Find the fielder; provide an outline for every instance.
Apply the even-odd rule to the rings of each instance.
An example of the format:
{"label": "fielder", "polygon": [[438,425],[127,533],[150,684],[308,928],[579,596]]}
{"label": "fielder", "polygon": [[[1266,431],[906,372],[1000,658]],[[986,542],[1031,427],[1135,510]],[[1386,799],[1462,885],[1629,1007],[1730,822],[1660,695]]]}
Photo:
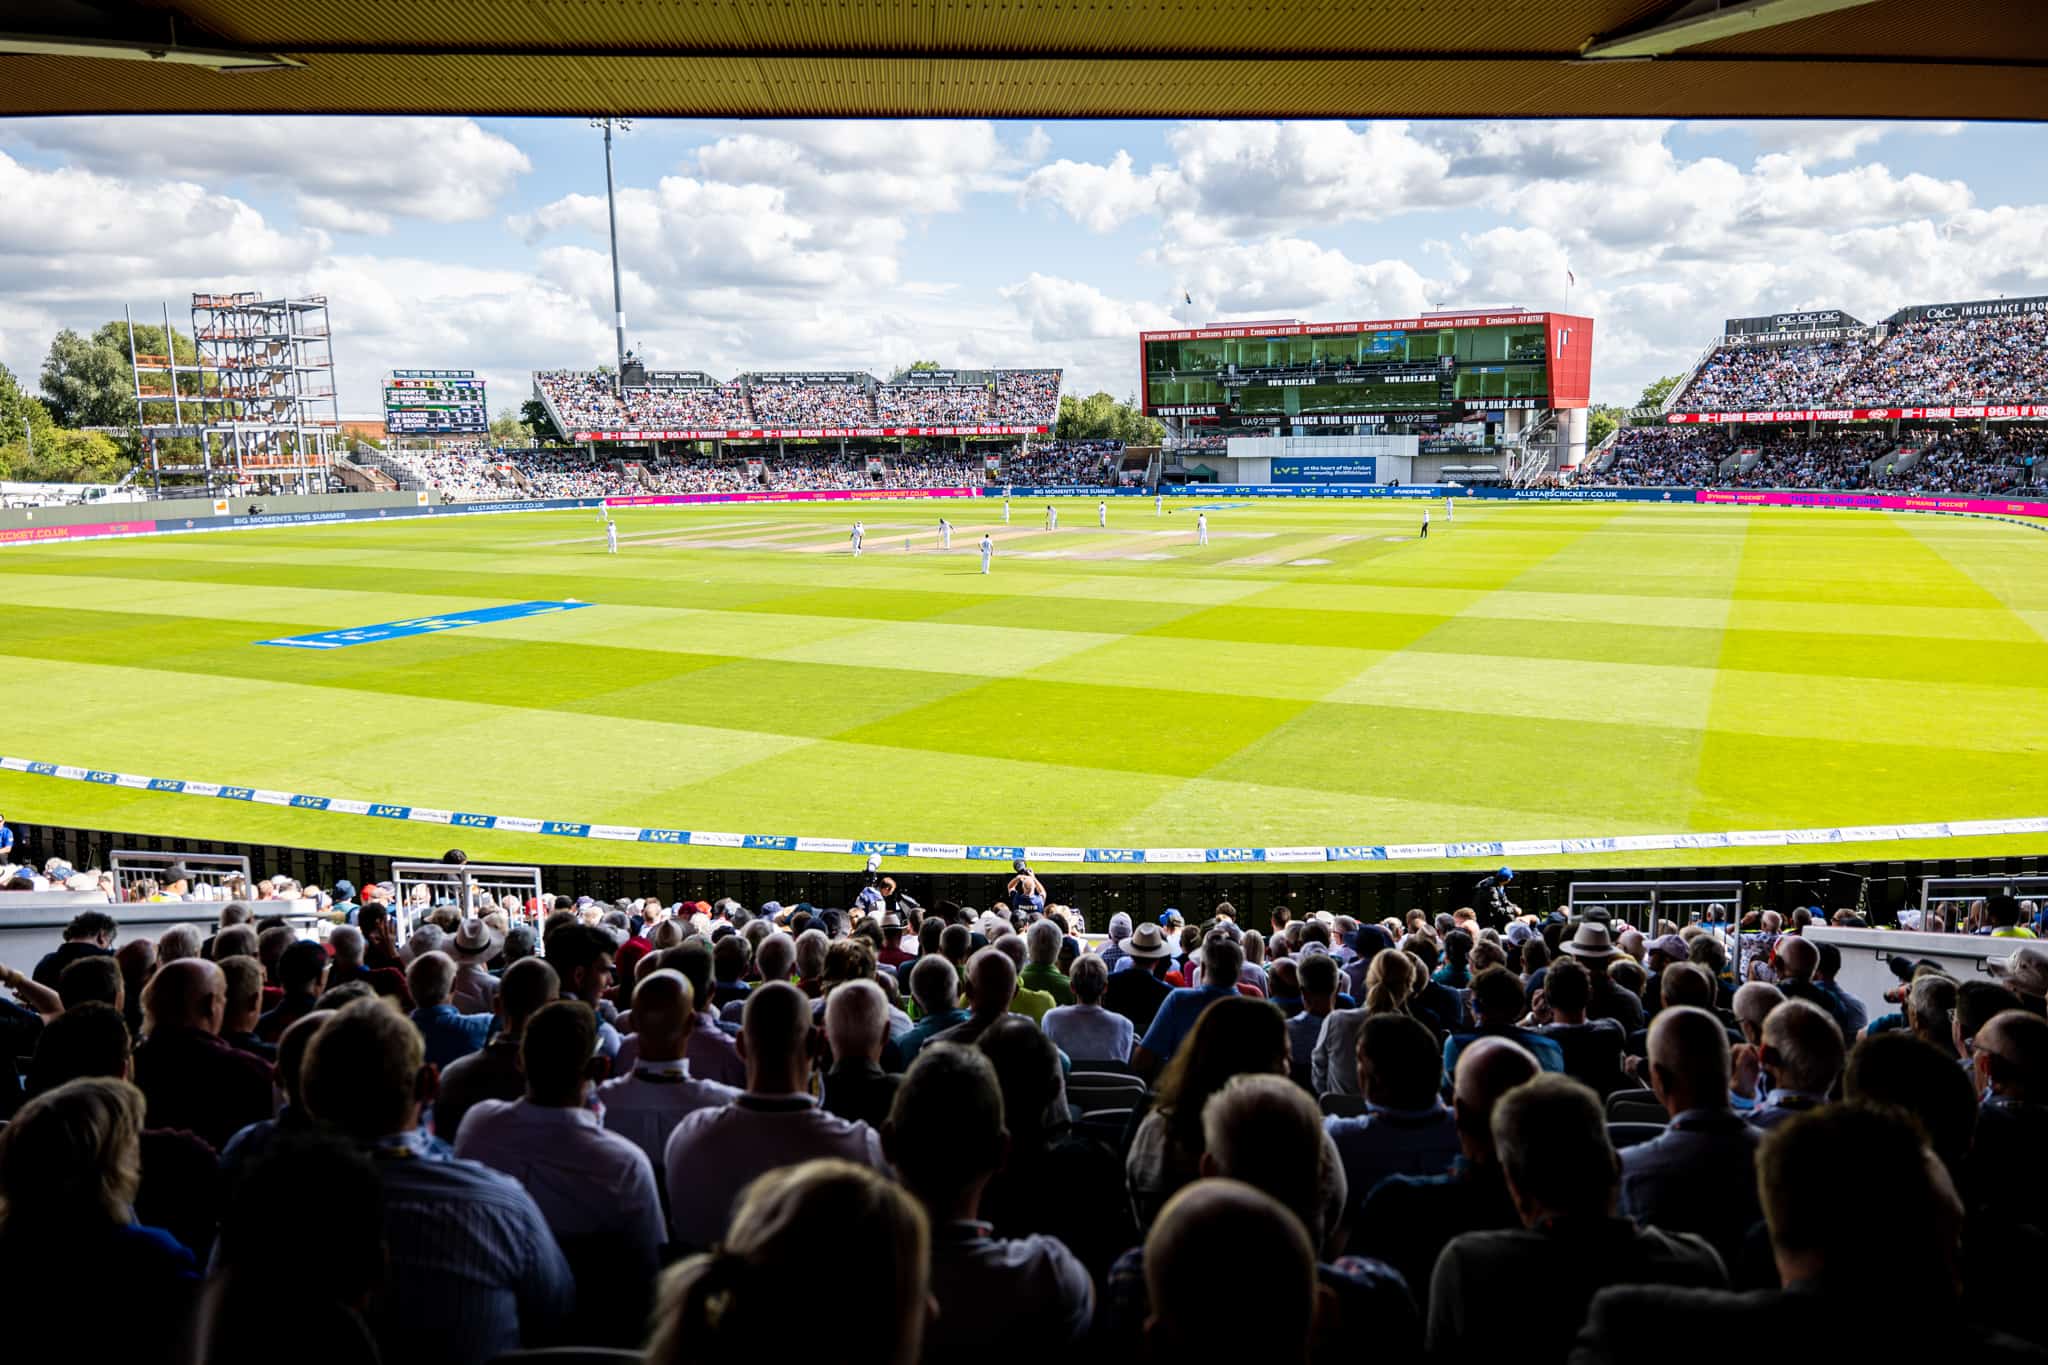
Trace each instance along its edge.
{"label": "fielder", "polygon": [[1163,515],[1163,494],[1155,491],[1155,517]]}
{"label": "fielder", "polygon": [[980,572],[984,575],[989,574],[993,551],[993,541],[986,531],[980,542],[979,548],[981,565]]}
{"label": "fielder", "polygon": [[853,557],[861,557],[864,537],[864,525],[858,519],[853,525],[850,537]]}
{"label": "fielder", "polygon": [[1422,519],[1420,531],[1420,539],[1426,540],[1429,536],[1430,528],[1430,509],[1425,506],[1422,512]]}
{"label": "fielder", "polygon": [[608,523],[611,521],[608,505],[601,502],[598,508],[600,523]]}
{"label": "fielder", "polygon": [[608,553],[616,555],[618,551],[618,536],[616,523],[607,519],[606,526],[606,537],[608,549]]}
{"label": "fielder", "polygon": [[1455,501],[1447,495],[1446,500],[1446,522],[1448,524],[1454,521],[1455,513]]}
{"label": "fielder", "polygon": [[1106,500],[1098,502],[1098,526],[1102,529],[1106,529],[1106,525],[1107,507]]}
{"label": "fielder", "polygon": [[1002,518],[1005,525],[1010,524],[1011,518],[1011,507],[1009,498],[1006,495],[1003,501]]}
{"label": "fielder", "polygon": [[1057,509],[1049,503],[1046,510],[1046,530],[1051,531],[1056,531],[1058,523],[1058,516]]}
{"label": "fielder", "polygon": [[1207,546],[1209,542],[1208,535],[1208,526],[1205,512],[1199,512],[1197,526],[1197,538],[1199,546]]}
{"label": "fielder", "polygon": [[951,546],[952,528],[949,520],[943,517],[939,521],[940,546],[942,550],[950,551]]}

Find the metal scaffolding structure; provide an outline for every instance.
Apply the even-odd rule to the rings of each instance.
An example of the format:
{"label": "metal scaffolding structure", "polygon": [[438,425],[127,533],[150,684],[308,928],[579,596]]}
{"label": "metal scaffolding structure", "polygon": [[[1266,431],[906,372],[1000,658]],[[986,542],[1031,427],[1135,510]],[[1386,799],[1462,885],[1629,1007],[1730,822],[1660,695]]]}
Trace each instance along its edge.
{"label": "metal scaffolding structure", "polygon": [[[163,308],[164,354],[139,352],[132,315],[126,315],[138,421],[154,482],[160,487],[165,473],[203,476],[208,490],[244,491],[256,486],[324,488],[340,429],[326,296],[268,299],[255,292],[191,296],[192,359],[179,359],[166,303]],[[160,442],[177,437],[199,441],[199,463],[164,463]]]}

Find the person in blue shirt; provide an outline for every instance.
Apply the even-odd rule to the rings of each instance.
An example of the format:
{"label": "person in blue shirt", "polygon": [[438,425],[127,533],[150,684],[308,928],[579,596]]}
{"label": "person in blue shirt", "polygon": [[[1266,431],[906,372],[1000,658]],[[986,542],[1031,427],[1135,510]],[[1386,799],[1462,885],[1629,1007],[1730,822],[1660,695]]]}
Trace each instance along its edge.
{"label": "person in blue shirt", "polygon": [[407,971],[407,984],[416,1004],[410,1016],[424,1042],[426,1061],[439,1069],[482,1049],[489,1038],[495,1018],[490,1014],[462,1014],[448,1001],[456,970],[452,957],[434,950],[418,956]]}
{"label": "person in blue shirt", "polygon": [[0,816],[0,865],[12,861],[15,839],[13,832],[5,823],[4,816]]}
{"label": "person in blue shirt", "polygon": [[1502,966],[1485,967],[1473,980],[1469,998],[1476,1023],[1476,1030],[1452,1032],[1442,1046],[1445,1085],[1455,1076],[1459,1056],[1472,1042],[1487,1036],[1504,1037],[1517,1043],[1534,1056],[1543,1071],[1565,1072],[1565,1057],[1561,1045],[1551,1038],[1516,1026],[1526,1012],[1526,997],[1520,978]]}
{"label": "person in blue shirt", "polygon": [[1203,986],[1175,989],[1160,1005],[1144,1035],[1131,1053],[1131,1064],[1141,1075],[1152,1076],[1170,1061],[1202,1013],[1217,1000],[1234,997],[1243,962],[1242,949],[1226,932],[1213,932],[1202,946]]}

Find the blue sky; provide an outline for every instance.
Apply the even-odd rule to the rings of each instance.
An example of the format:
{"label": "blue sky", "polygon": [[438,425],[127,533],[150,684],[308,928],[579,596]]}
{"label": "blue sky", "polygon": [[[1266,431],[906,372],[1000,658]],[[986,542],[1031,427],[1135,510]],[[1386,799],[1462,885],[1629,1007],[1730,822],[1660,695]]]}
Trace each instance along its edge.
{"label": "blue sky", "polygon": [[[1873,319],[1911,302],[2048,292],[2048,160],[2041,125],[1518,123],[1235,124],[721,123],[640,121],[616,144],[630,341],[661,368],[890,367],[913,360],[1066,365],[1071,390],[1134,388],[1137,330],[1187,317],[1367,318],[1469,304],[1563,305],[1566,269],[1578,276],[1571,305],[1596,317],[1594,397],[1624,403],[1655,376],[1683,368],[1730,315],[1830,305]],[[398,366],[475,367],[491,378],[494,407],[524,398],[533,368],[586,367],[612,354],[600,136],[585,121],[364,119],[41,120],[0,123],[0,360],[32,378],[54,330],[182,304],[193,290],[248,288],[329,294],[345,412],[374,411],[380,373]]]}

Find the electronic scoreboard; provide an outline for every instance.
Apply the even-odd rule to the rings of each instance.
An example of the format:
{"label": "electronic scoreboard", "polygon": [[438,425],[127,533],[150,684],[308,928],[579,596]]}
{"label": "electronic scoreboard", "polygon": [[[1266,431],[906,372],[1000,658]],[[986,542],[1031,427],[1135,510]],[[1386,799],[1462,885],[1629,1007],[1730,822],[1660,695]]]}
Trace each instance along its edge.
{"label": "electronic scoreboard", "polygon": [[391,435],[485,435],[490,430],[484,380],[468,369],[408,369],[392,371],[384,381],[385,430]]}

